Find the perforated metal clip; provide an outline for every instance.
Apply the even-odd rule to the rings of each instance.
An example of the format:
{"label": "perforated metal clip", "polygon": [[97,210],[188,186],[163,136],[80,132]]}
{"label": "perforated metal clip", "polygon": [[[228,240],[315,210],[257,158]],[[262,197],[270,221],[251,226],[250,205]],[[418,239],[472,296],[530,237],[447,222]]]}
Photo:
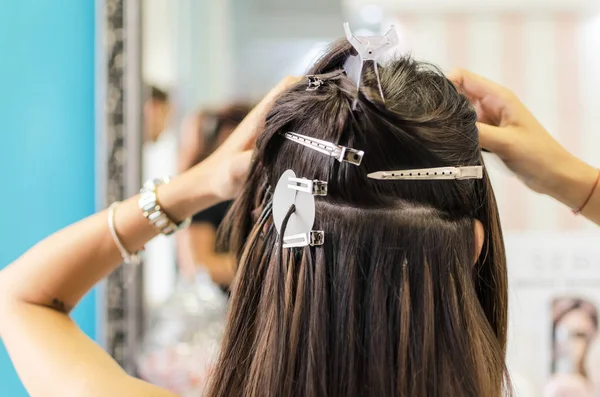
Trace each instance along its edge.
{"label": "perforated metal clip", "polygon": [[445,167],[403,170],[385,171],[380,171],[368,174],[368,177],[372,179],[383,180],[455,180],[478,179],[483,179],[483,166],[459,166],[457,167]]}
{"label": "perforated metal clip", "polygon": [[290,177],[288,180],[288,188],[302,192],[308,193],[314,196],[326,196],[328,191],[328,183],[323,181],[315,180],[309,180],[305,178],[294,178]]}
{"label": "perforated metal clip", "polygon": [[296,142],[304,146],[333,157],[340,162],[346,162],[355,165],[360,165],[364,155],[364,151],[354,149],[338,145],[325,141],[292,132],[287,132],[283,134],[286,139]]}
{"label": "perforated metal clip", "polygon": [[310,245],[311,246],[320,246],[324,244],[324,231],[310,231],[307,235],[307,233],[298,234],[284,237],[284,241],[283,248],[287,248],[302,247]]}

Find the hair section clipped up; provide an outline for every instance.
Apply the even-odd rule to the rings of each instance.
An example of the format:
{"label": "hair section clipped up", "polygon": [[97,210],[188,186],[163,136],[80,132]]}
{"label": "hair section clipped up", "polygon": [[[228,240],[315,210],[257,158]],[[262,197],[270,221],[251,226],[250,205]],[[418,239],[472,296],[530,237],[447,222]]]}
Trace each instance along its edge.
{"label": "hair section clipped up", "polygon": [[[250,396],[254,397],[309,396],[493,397],[510,394],[504,362],[507,320],[507,280],[504,248],[494,195],[483,166],[478,140],[475,111],[437,68],[400,56],[374,69],[373,62],[364,62],[359,87],[343,70],[348,58],[358,53],[346,40],[333,45],[327,54],[309,71],[312,78],[295,86],[278,99],[268,117],[245,188],[235,202],[221,234],[240,261],[234,286],[226,334],[207,396],[215,397]],[[481,221],[486,235],[478,258],[474,224]],[[441,172],[445,178],[416,174]],[[300,240],[287,239],[301,234]]]}

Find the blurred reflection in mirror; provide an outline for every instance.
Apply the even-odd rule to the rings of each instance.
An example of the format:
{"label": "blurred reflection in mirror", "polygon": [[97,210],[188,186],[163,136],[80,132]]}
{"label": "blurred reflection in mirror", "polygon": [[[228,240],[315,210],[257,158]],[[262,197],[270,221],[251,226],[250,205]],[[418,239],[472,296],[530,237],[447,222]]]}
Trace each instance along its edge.
{"label": "blurred reflection in mirror", "polygon": [[[143,107],[144,127],[144,139],[142,157],[143,164],[142,172],[144,181],[149,179],[172,176],[176,174],[177,155],[177,135],[170,125],[170,116],[172,112],[172,105],[168,92],[154,86],[149,86],[146,90],[146,100]],[[165,301],[171,292],[175,283],[176,272],[175,257],[176,250],[174,236],[159,235],[145,246],[145,268],[152,270],[144,273],[144,292],[145,302],[150,308]]]}
{"label": "blurred reflection in mirror", "polygon": [[[230,201],[212,207],[195,215],[191,226],[177,234],[179,275],[174,291],[169,291],[168,299],[151,312],[138,369],[140,376],[153,383],[173,391],[183,396],[194,395],[202,391],[222,337],[227,307],[227,292],[234,275],[234,257],[230,253],[217,251],[215,246],[217,229],[229,209]],[[182,172],[208,157],[233,131],[251,109],[251,104],[238,103],[215,109],[202,110],[186,118],[182,124],[177,162],[178,171]],[[172,132],[165,132],[152,143],[155,152],[144,153],[161,157],[153,159],[161,164],[174,164]],[[176,255],[171,251],[165,251],[157,258],[162,262],[151,264],[163,269],[162,274],[152,270],[159,277],[165,275],[167,265],[174,271],[173,261]],[[162,146],[158,146],[163,136],[168,138]],[[171,274],[167,278],[156,282],[170,282]],[[159,122],[163,119],[158,117],[151,120]],[[168,291],[163,284],[159,290]],[[159,115],[168,115],[162,111]],[[147,288],[154,285],[147,283]],[[157,172],[157,164],[153,164]]]}
{"label": "blurred reflection in mirror", "polygon": [[[227,292],[234,275],[235,260],[232,254],[217,251],[215,247],[217,230],[232,203],[228,201],[216,205],[195,215],[189,228],[179,234],[179,260],[181,272],[188,277],[192,277],[196,272],[197,267],[202,267],[209,273],[213,281]],[[181,141],[178,164],[179,172],[185,171],[206,158],[224,141],[251,110],[252,105],[244,103],[235,103],[212,110],[204,110],[190,117],[184,122],[180,137]]]}
{"label": "blurred reflection in mirror", "polygon": [[175,289],[166,302],[151,313],[138,362],[138,372],[140,377],[154,384],[170,390],[183,397],[201,395],[217,355],[224,329],[227,306],[227,296],[210,279],[207,273],[199,272],[194,280],[179,279]]}

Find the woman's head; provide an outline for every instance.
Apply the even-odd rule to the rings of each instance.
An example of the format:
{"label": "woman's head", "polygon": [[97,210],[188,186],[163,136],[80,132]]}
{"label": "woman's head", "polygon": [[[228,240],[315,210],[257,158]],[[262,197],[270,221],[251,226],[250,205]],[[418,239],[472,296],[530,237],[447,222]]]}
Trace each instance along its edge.
{"label": "woman's head", "polygon": [[598,316],[596,307],[591,303],[582,299],[558,299],[553,302],[553,337],[554,351],[553,372],[567,371],[578,372],[586,377],[587,374],[584,365],[588,349],[598,330]]}
{"label": "woman's head", "polygon": [[[464,396],[499,395],[503,387],[507,316],[507,287],[504,250],[495,200],[486,174],[482,180],[446,181],[375,181],[366,176],[374,171],[482,164],[474,113],[468,102],[436,68],[402,57],[379,69],[385,103],[380,96],[372,65],[366,64],[360,89],[342,72],[343,63],[352,52],[348,43],[338,43],[311,69],[325,84],[315,91],[306,91],[306,84],[298,84],[276,101],[257,145],[257,155],[246,186],[230,213],[227,234],[232,249],[239,254],[239,270],[233,292],[228,329],[211,388],[211,396]],[[298,177],[328,181],[328,196],[316,198],[315,229],[325,231],[324,246],[281,250],[270,212],[271,192],[284,170],[293,169]],[[365,151],[361,166],[343,163],[280,136],[289,131]],[[480,221],[485,233],[482,254],[473,259],[477,250],[474,222]]]}

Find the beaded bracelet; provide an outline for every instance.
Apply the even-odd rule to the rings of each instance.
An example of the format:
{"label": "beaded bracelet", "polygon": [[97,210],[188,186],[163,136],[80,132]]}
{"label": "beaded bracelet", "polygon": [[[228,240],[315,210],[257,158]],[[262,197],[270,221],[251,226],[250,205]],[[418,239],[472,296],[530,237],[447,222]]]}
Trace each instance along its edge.
{"label": "beaded bracelet", "polygon": [[574,215],[579,215],[589,202],[593,195],[600,181],[600,171],[599,169],[598,175],[592,188],[588,196],[582,205],[577,210],[573,210]]}

